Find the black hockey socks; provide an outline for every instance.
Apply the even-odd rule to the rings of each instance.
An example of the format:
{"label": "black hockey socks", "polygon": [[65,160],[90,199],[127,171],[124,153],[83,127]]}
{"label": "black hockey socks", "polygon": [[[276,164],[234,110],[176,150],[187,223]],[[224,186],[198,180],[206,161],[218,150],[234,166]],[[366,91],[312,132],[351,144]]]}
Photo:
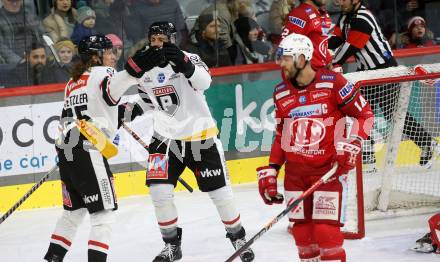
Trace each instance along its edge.
{"label": "black hockey socks", "polygon": [[48,250],[45,256],[44,257],[45,260],[49,262],[62,262],[68,250],[64,248],[57,244],[51,243],[50,244]]}

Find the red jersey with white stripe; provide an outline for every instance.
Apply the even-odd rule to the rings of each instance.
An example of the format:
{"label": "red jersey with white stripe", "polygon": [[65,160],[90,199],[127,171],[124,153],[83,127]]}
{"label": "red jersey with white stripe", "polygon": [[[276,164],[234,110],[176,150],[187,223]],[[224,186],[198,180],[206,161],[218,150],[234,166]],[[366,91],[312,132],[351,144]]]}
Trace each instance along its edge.
{"label": "red jersey with white stripe", "polygon": [[350,136],[357,136],[363,139],[367,138],[373,123],[373,114],[369,104],[362,96],[359,89],[344,78],[341,74],[325,69],[321,69],[316,72],[315,80],[307,86],[300,89],[293,86],[289,80],[285,80],[275,87],[273,96],[276,112],[277,125],[275,138],[271,149],[270,160],[271,164],[281,165],[286,164],[286,175],[321,175],[330,170],[336,153],[334,144],[345,138],[345,130],[346,122],[345,115],[353,118],[354,124]]}
{"label": "red jersey with white stripe", "polygon": [[332,63],[332,57],[328,49],[328,36],[331,25],[331,20],[328,14],[325,10],[317,9],[316,7],[306,3],[302,3],[296,8],[292,9],[285,19],[281,37],[284,38],[288,35],[293,33],[305,35],[305,36],[309,37],[313,44],[314,50],[311,64],[314,69],[325,67]]}

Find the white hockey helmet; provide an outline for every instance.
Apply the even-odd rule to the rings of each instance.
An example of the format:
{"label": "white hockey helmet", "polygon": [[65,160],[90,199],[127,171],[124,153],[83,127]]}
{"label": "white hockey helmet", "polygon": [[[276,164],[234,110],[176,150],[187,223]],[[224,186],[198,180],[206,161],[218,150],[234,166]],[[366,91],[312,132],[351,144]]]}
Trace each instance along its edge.
{"label": "white hockey helmet", "polygon": [[292,33],[284,38],[280,43],[277,49],[276,54],[278,60],[283,56],[293,56],[295,60],[298,55],[303,54],[306,61],[310,61],[312,59],[313,49],[313,45],[310,39],[306,36],[298,34]]}

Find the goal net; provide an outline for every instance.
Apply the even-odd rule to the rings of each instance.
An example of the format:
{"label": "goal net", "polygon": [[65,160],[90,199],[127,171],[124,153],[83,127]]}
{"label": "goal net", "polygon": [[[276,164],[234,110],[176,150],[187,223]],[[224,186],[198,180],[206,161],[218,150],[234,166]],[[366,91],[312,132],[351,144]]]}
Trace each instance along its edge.
{"label": "goal net", "polygon": [[357,168],[348,175],[348,185],[346,197],[345,224],[343,230],[347,238],[362,238],[364,234],[365,219],[369,219],[410,214],[415,214],[440,210],[440,101],[440,64],[432,64],[413,67],[402,66],[378,70],[345,74],[346,78],[360,87],[363,95],[370,103],[375,115],[374,127],[368,139],[364,141],[362,156],[359,157]]}

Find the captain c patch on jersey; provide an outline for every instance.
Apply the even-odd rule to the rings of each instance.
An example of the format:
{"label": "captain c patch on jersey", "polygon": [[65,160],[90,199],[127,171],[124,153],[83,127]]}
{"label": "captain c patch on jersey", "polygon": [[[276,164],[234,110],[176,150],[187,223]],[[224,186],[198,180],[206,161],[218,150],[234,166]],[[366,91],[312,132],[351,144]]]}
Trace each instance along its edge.
{"label": "captain c patch on jersey", "polygon": [[174,87],[175,86],[167,85],[169,86],[157,87],[153,89],[153,90],[162,111],[163,111],[169,115],[172,116],[176,113],[177,110],[180,105],[180,100]]}

